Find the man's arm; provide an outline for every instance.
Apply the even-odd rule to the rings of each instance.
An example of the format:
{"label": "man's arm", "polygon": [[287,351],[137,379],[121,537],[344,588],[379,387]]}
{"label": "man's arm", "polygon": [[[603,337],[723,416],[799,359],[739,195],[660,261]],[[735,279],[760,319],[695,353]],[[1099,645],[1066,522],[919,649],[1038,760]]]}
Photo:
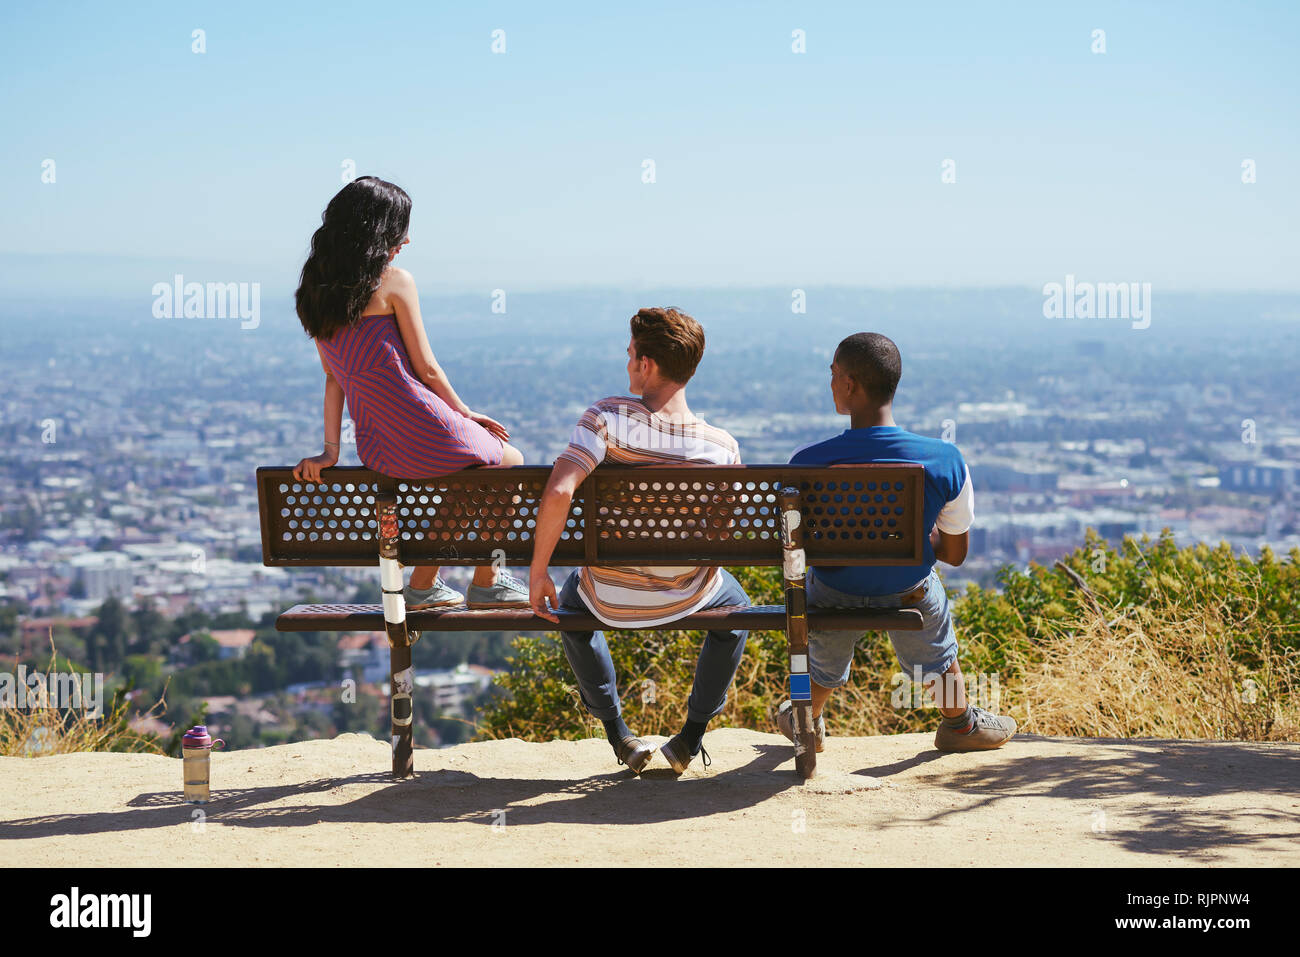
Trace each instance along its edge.
{"label": "man's arm", "polygon": [[968,551],[969,537],[969,532],[963,532],[959,534],[948,534],[936,527],[931,532],[930,541],[937,560],[942,561],[952,566],[960,566],[964,561]]}
{"label": "man's arm", "polygon": [[555,586],[548,572],[549,561],[563,531],[573,497],[578,487],[590,472],[570,459],[562,457],[556,461],[540,501],[540,506],[533,532],[534,548],[529,580],[530,605],[535,615],[558,624],[558,618],[551,609],[558,609],[558,599]]}
{"label": "man's arm", "polygon": [[293,473],[295,480],[317,483],[321,481],[321,470],[336,465],[340,454],[341,419],[345,400],[343,389],[331,372],[318,342],[317,348],[326,378],[323,411],[324,433],[324,450],[320,455],[303,459],[295,468]]}
{"label": "man's arm", "polygon": [[937,517],[935,525],[930,534],[930,540],[936,559],[953,566],[960,566],[968,555],[969,531],[974,518],[973,503],[973,490],[968,469],[963,465],[963,475],[961,485],[953,499],[947,502]]}

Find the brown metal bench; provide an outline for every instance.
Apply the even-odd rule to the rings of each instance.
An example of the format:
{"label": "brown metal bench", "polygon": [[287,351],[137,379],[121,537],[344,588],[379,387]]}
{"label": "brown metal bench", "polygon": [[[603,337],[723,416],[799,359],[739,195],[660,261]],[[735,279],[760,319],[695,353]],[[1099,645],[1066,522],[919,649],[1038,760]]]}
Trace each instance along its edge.
{"label": "brown metal bench", "polygon": [[[920,630],[922,617],[915,609],[807,610],[804,588],[806,566],[919,564],[923,559],[923,466],[904,463],[806,468],[786,465],[598,467],[579,488],[550,564],[554,566],[782,566],[785,585],[785,605],[719,608],[698,612],[653,630],[734,629],[786,631],[788,637],[796,734],[796,769],[805,780],[816,771],[807,658],[807,628]],[[362,468],[327,468],[320,483],[296,482],[290,468],[258,468],[257,476],[264,563],[269,566],[379,566],[383,604],[297,604],[276,619],[280,631],[385,630],[389,639],[393,773],[400,778],[412,775],[412,643],[422,631],[529,631],[592,630],[605,627],[588,613],[558,612],[559,627],[525,609],[488,610],[442,609],[406,612],[402,595],[402,567],[422,564],[479,565],[527,565],[532,559],[532,529],[550,468],[526,466],[500,469],[473,469],[430,480],[396,480]]]}

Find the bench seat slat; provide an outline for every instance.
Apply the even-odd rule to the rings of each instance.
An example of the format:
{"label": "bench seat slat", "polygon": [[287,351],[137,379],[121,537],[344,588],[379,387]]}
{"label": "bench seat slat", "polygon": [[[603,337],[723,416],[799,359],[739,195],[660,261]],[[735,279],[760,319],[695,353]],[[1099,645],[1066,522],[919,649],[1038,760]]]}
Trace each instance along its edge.
{"label": "bench seat slat", "polygon": [[[418,631],[585,631],[608,628],[589,613],[560,611],[558,626],[534,615],[530,609],[489,609],[475,610],[456,607],[408,612],[407,626]],[[277,617],[276,628],[281,631],[384,631],[383,607],[378,604],[299,604]],[[663,626],[643,630],[689,630],[736,629],[785,631],[785,607],[780,605],[747,606],[726,606],[700,611]],[[921,630],[923,622],[920,612],[914,609],[818,609],[809,611],[809,627],[851,630]]]}

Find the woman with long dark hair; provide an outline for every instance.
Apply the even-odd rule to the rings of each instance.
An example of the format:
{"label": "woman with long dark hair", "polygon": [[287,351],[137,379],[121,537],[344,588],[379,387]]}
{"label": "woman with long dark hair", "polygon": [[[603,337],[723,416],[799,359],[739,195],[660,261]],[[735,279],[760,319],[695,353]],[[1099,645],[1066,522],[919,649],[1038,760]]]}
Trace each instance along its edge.
{"label": "woman with long dark hair", "polygon": [[[326,377],[324,408],[325,451],[302,460],[293,472],[298,481],[320,482],[322,470],[338,463],[342,411],[345,399],[354,422],[358,457],[370,469],[397,479],[431,478],[475,466],[523,465],[522,453],[506,442],[508,430],[491,417],[472,411],[458,396],[432,353],[421,316],[416,285],[410,273],[391,264],[408,239],[411,198],[398,186],[368,175],[348,184],[332,198],[312,239],[296,296],[297,313],[307,334],[315,341]],[[501,571],[482,565],[475,570],[467,601],[470,607],[527,606],[528,586]],[[466,598],[440,580],[436,565],[414,568],[405,593],[408,609],[456,604]]]}

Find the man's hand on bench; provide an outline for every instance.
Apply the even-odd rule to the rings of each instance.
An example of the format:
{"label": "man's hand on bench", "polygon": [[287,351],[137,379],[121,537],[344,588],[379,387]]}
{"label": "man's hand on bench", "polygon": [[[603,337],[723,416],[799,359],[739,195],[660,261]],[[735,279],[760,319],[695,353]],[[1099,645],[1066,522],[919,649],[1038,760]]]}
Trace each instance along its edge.
{"label": "man's hand on bench", "polygon": [[558,610],[559,605],[558,598],[554,583],[546,568],[530,570],[529,591],[531,609],[537,616],[557,624],[559,620],[552,609]]}

